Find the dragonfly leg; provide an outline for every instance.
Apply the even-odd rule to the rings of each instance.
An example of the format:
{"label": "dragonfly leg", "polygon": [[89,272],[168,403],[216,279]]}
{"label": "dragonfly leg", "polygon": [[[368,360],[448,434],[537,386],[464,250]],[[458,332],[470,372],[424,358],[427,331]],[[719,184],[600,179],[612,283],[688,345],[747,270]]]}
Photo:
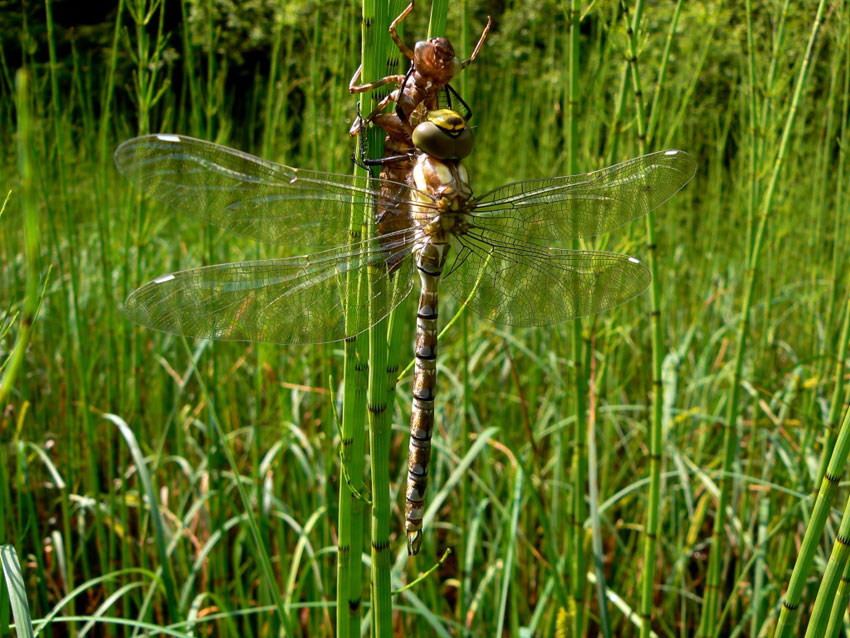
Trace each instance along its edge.
{"label": "dragonfly leg", "polygon": [[404,147],[403,149],[395,148],[392,150],[402,150],[406,152],[413,147],[412,136],[413,132],[413,128],[407,118],[399,117],[398,114],[377,114],[371,121],[377,126],[384,130],[396,147]]}
{"label": "dragonfly leg", "polygon": [[399,87],[398,92],[398,97],[396,100],[396,114],[401,122],[407,122],[407,115],[404,110],[401,97],[405,95],[405,92],[408,81],[415,69],[415,68],[412,64]]}
{"label": "dragonfly leg", "polygon": [[353,163],[357,166],[365,171],[371,175],[371,169],[361,160],[363,159],[358,159],[356,152],[352,152],[350,158]]}
{"label": "dragonfly leg", "polygon": [[407,153],[381,157],[382,158],[368,158],[364,157],[364,152],[361,148],[360,156],[358,159],[353,152],[350,159],[358,166],[368,171],[373,166],[382,166],[401,161],[408,161],[411,159],[411,155]]}
{"label": "dragonfly leg", "polygon": [[395,82],[400,83],[404,80],[405,76],[400,74],[396,75],[390,75],[370,83],[361,84],[357,84],[357,81],[361,78],[362,72],[362,64],[361,64],[351,79],[348,87],[351,94],[358,94],[364,92]]}
{"label": "dragonfly leg", "polygon": [[448,98],[449,108],[452,108],[451,103],[451,95],[454,95],[460,102],[465,109],[466,113],[463,117],[467,124],[471,118],[473,114],[472,109],[454,89],[454,88],[447,84],[445,88]]}
{"label": "dragonfly leg", "polygon": [[398,35],[396,29],[397,25],[408,15],[411,13],[414,7],[414,0],[411,0],[410,4],[405,9],[391,24],[389,28],[389,34],[400,50],[408,59],[413,60],[414,56],[413,52],[401,39]]}
{"label": "dragonfly leg", "polygon": [[[355,120],[350,129],[349,133],[352,137],[358,134],[366,124],[375,120],[376,118],[387,105],[398,98],[398,90],[395,90],[385,97],[365,119],[358,113],[358,116]],[[405,76],[396,76],[399,78],[403,78]]]}
{"label": "dragonfly leg", "polygon": [[492,26],[492,21],[490,16],[487,17],[487,22],[480,38],[469,59],[466,60],[461,63],[461,69],[464,69],[475,60]]}
{"label": "dragonfly leg", "polygon": [[[351,161],[357,166],[363,169],[371,176],[373,176],[371,169],[367,166],[363,160],[366,158],[366,144],[365,133],[363,130],[359,100],[356,105],[357,116],[355,122],[357,126],[356,132],[352,132],[352,134],[358,134],[358,138],[359,160],[356,152],[353,151],[351,155]],[[354,127],[352,127],[352,131],[354,131]]]}
{"label": "dragonfly leg", "polygon": [[[367,155],[365,132],[361,126],[357,131],[358,135],[358,139],[359,159],[354,151],[351,155],[351,161],[356,165],[368,173],[370,177],[374,177],[371,169],[366,162]],[[362,121],[360,112],[359,101],[357,107],[357,123]]]}
{"label": "dragonfly leg", "polygon": [[[393,123],[394,116],[388,115],[381,115],[376,118],[376,124],[387,132],[391,139],[399,143],[403,146],[411,146],[411,151],[404,151],[379,158],[368,158],[365,137],[361,128],[358,138],[359,158],[352,152],[351,159],[354,164],[371,173],[370,167],[387,165],[399,161],[410,161],[412,153],[412,142],[401,126]],[[359,104],[358,105],[358,119],[360,119]]]}

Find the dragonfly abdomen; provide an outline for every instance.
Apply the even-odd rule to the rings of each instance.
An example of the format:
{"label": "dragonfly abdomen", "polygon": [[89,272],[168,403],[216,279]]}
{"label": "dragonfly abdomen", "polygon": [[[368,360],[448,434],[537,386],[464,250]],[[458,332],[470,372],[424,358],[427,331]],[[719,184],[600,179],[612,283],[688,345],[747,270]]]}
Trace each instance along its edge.
{"label": "dragonfly abdomen", "polygon": [[418,553],[421,543],[424,504],[434,422],[434,402],[436,394],[436,379],[438,303],[438,285],[449,247],[448,243],[436,242],[427,242],[415,253],[416,263],[422,286],[417,313],[417,330],[415,350],[415,366],[413,390],[406,499],[406,530],[408,538],[408,550],[410,554]]}

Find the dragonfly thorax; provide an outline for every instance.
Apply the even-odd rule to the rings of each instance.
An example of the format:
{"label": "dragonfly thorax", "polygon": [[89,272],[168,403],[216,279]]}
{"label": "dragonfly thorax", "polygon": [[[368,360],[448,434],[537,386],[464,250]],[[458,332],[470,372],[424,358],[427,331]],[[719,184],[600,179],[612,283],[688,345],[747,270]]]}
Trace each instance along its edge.
{"label": "dragonfly thorax", "polygon": [[413,172],[414,184],[417,190],[411,208],[413,219],[417,229],[433,241],[444,242],[451,235],[461,235],[467,231],[471,223],[470,211],[473,200],[473,196],[465,166],[458,160],[440,160],[425,154],[419,154]]}
{"label": "dragonfly thorax", "polygon": [[445,38],[439,37],[417,42],[414,48],[414,56],[413,60],[416,73],[414,80],[421,84],[434,83],[441,85],[450,82],[454,76],[461,71],[461,61],[456,57],[451,43]]}

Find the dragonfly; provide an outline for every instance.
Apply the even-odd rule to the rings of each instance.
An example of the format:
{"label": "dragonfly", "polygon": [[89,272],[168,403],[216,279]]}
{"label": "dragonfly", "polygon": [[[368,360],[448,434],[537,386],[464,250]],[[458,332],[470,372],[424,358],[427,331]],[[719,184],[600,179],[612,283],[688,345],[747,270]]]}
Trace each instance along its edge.
{"label": "dragonfly", "polygon": [[[436,390],[438,287],[489,321],[512,326],[546,326],[611,309],[642,293],[650,283],[649,270],[636,258],[617,253],[562,248],[575,238],[606,233],[657,208],[678,191],[695,175],[696,163],[689,154],[678,150],[657,151],[604,169],[578,175],[518,181],[475,197],[462,157],[472,150],[460,115],[445,109],[430,113],[412,132],[417,154],[408,184],[364,176],[310,171],[275,163],[240,151],[182,135],[164,134],[143,136],[121,143],[114,157],[118,171],[146,193],[175,210],[247,238],[280,245],[283,257],[200,267],[160,276],[132,292],[124,306],[130,320],[152,329],[188,337],[287,344],[323,343],[352,338],[389,314],[411,293],[418,278],[420,284],[405,525],[409,553],[419,552]],[[349,295],[345,285],[347,272],[365,268],[374,283],[366,294]],[[363,211],[364,236],[350,236],[351,212]]]}

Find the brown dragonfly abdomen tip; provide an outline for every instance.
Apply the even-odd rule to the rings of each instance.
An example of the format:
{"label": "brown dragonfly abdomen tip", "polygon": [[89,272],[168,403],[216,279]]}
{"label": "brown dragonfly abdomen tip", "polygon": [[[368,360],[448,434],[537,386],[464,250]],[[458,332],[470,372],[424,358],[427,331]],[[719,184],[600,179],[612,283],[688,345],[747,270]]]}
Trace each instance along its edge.
{"label": "brown dragonfly abdomen tip", "polygon": [[422,541],[422,530],[407,530],[407,540],[408,554],[412,556],[418,554],[420,550]]}

